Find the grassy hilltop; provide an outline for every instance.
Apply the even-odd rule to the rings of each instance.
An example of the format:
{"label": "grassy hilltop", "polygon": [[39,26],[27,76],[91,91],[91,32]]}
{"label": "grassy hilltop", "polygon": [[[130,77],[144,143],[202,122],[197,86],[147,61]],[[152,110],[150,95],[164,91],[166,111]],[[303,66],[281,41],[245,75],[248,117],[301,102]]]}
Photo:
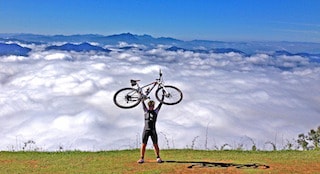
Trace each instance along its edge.
{"label": "grassy hilltop", "polygon": [[94,173],[282,173],[319,173],[320,169],[320,151],[237,151],[233,150],[229,151],[182,150],[165,150],[161,151],[164,163],[159,164],[155,162],[155,157],[152,150],[147,150],[145,159],[147,163],[141,164],[136,163],[139,157],[139,149],[133,150],[112,151],[90,152],[75,151],[59,152],[0,152],[0,173]]}

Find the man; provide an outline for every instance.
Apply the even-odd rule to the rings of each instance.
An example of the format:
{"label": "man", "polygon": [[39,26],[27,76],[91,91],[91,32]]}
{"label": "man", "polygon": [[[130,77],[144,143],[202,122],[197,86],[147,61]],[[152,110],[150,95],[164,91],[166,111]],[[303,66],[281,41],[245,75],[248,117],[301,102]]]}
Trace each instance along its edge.
{"label": "man", "polygon": [[155,102],[151,100],[148,103],[148,109],[146,106],[143,100],[143,103],[142,101],[143,106],[145,122],[144,131],[143,130],[141,151],[141,158],[136,162],[140,163],[144,163],[144,157],[148,140],[149,136],[151,137],[153,144],[155,153],[157,157],[157,161],[158,163],[162,163],[163,162],[160,157],[159,150],[158,142],[158,138],[156,130],[156,124],[158,113],[162,105],[162,103],[160,103],[155,109]]}

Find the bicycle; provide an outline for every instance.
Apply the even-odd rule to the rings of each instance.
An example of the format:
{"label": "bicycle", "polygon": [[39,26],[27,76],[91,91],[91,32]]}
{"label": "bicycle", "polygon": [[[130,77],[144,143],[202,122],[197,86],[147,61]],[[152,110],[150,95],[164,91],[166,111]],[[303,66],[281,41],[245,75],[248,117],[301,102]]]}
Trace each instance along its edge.
{"label": "bicycle", "polygon": [[149,99],[149,95],[153,89],[157,86],[157,89],[155,93],[156,99],[160,102],[167,105],[173,105],[177,104],[182,101],[183,95],[183,94],[180,89],[174,86],[170,85],[164,85],[162,74],[162,72],[160,69],[159,74],[159,78],[155,80],[155,81],[141,87],[139,84],[139,80],[132,80],[131,78],[130,82],[132,87],[122,88],[115,93],[113,99],[114,102],[118,107],[126,109],[136,107],[142,100]]}

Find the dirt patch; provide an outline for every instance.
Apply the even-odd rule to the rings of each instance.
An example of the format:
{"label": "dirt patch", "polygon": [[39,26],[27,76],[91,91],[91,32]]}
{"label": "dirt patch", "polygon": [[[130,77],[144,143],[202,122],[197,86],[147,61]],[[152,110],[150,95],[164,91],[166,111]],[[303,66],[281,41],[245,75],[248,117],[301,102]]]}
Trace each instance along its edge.
{"label": "dirt patch", "polygon": [[310,174],[319,173],[320,169],[320,161],[318,162],[303,162],[297,161],[296,163],[292,163],[282,164],[276,163],[272,164],[271,172],[272,171],[280,173],[301,173]]}

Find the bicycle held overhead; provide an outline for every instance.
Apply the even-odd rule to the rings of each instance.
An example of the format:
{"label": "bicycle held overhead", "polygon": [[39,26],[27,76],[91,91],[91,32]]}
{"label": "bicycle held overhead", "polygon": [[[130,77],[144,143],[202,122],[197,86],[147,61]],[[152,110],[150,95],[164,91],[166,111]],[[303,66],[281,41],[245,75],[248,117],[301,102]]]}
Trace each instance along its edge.
{"label": "bicycle held overhead", "polygon": [[167,105],[173,105],[177,104],[182,101],[183,95],[180,89],[174,86],[170,85],[164,85],[162,74],[162,72],[160,69],[159,74],[159,78],[155,80],[155,81],[143,86],[139,85],[140,80],[130,80],[131,86],[133,87],[129,87],[123,88],[121,89],[116,92],[113,99],[115,104],[119,107],[129,109],[127,108],[132,108],[136,106],[143,100],[148,99],[151,92],[156,86],[155,98],[160,102]]}

